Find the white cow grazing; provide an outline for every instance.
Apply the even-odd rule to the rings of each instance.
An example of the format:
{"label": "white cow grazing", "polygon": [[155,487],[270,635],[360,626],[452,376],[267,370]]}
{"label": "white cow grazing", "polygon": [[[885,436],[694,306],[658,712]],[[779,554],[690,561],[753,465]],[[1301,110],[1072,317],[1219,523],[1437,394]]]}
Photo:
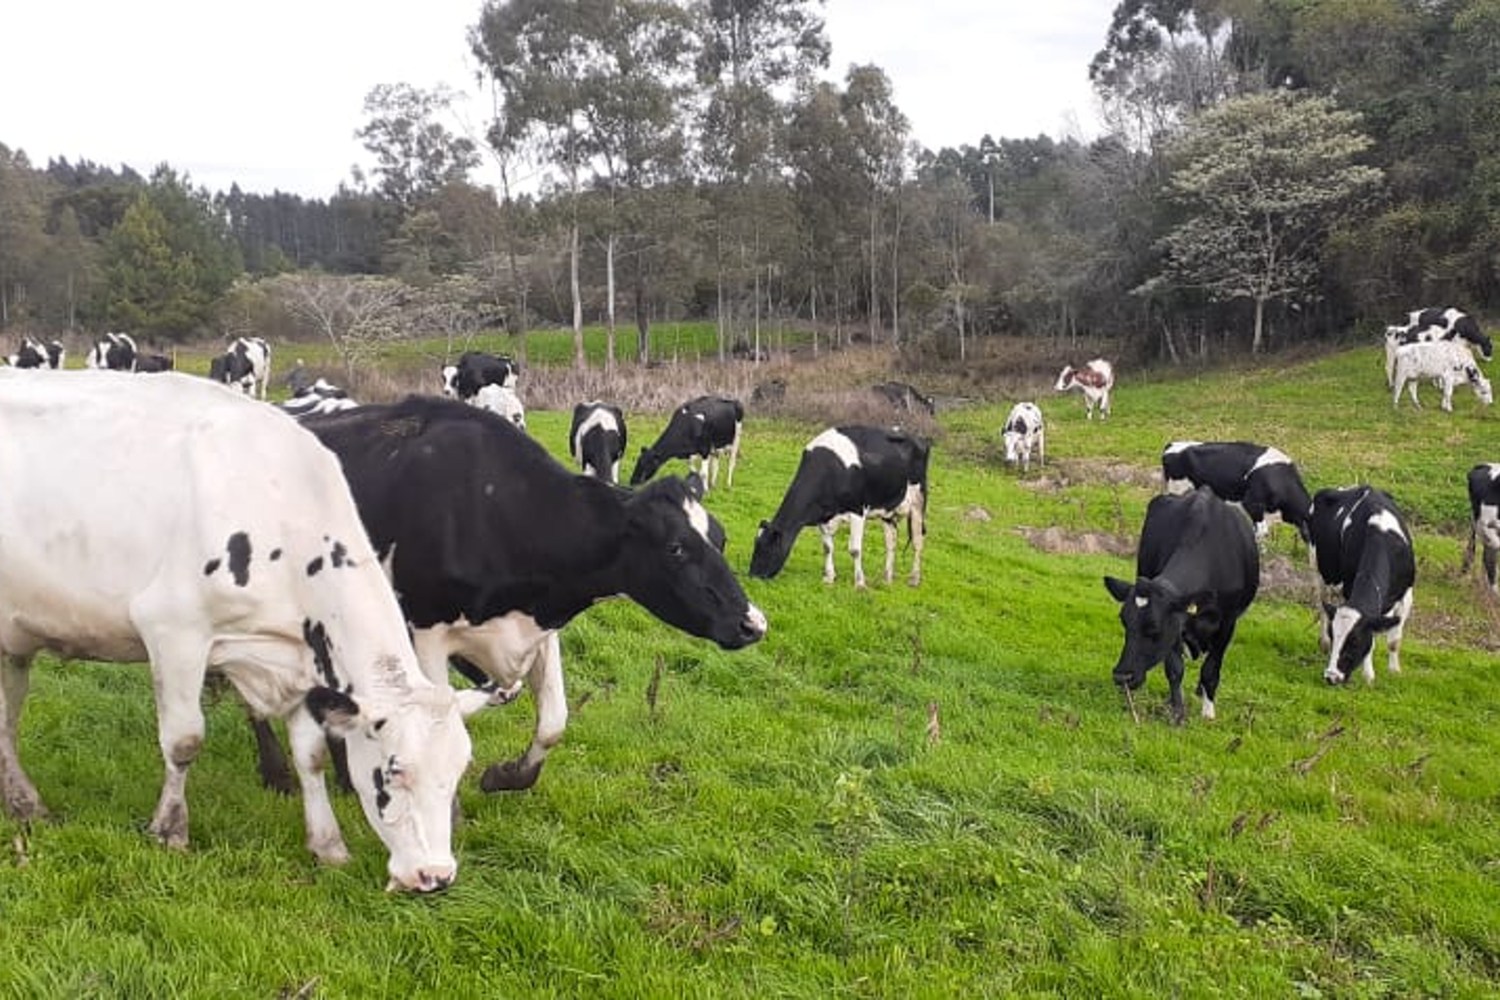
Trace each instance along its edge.
{"label": "white cow grazing", "polygon": [[1045,430],[1042,412],[1033,402],[1019,402],[1013,406],[1007,418],[1002,434],[1005,450],[1005,462],[1013,464],[1019,460],[1022,464],[1023,471],[1029,471],[1029,463],[1033,448],[1039,452],[1039,464],[1045,464]]}
{"label": "white cow grazing", "polygon": [[[323,862],[340,864],[349,858],[322,779],[326,732],[345,739],[352,777],[367,818],[389,850],[389,887],[428,891],[449,885],[457,871],[450,845],[453,797],[472,750],[454,691],[429,681],[419,669],[403,616],[361,524],[337,458],[297,423],[264,405],[185,374],[166,373],[144,380],[124,373],[0,372],[0,567],[0,791],[10,815],[24,819],[46,814],[41,799],[17,758],[16,733],[34,654],[49,649],[65,657],[150,662],[166,776],[150,829],[168,847],[188,845],[187,773],[203,742],[202,687],[209,668],[227,677],[256,715],[286,717],[302,791],[309,849]],[[467,692],[462,705],[478,707]]]}
{"label": "white cow grazing", "polygon": [[1054,389],[1060,392],[1079,387],[1083,392],[1088,419],[1092,420],[1096,404],[1099,409],[1101,419],[1107,418],[1111,411],[1110,397],[1114,383],[1114,375],[1111,362],[1097,357],[1078,368],[1068,365],[1060,373]]}
{"label": "white cow grazing", "polygon": [[1470,384],[1481,403],[1488,405],[1493,402],[1492,385],[1480,370],[1466,346],[1453,341],[1406,343],[1396,348],[1393,378],[1393,406],[1398,406],[1403,388],[1408,388],[1413,405],[1420,408],[1417,392],[1418,381],[1430,377],[1442,388],[1441,409],[1451,412],[1454,387],[1465,382]]}
{"label": "white cow grazing", "polygon": [[470,405],[495,413],[514,424],[520,429],[524,431],[526,427],[524,407],[515,389],[497,384],[485,384],[467,401]]}

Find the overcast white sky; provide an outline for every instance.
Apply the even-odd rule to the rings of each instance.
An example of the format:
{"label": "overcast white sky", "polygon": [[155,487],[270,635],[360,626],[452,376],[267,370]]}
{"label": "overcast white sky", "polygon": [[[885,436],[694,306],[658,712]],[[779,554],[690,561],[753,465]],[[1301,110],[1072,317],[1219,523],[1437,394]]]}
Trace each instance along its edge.
{"label": "overcast white sky", "polygon": [[[225,6],[198,0],[16,0],[4,13],[5,52],[0,57],[0,143],[25,150],[37,167],[58,156],[117,166],[125,162],[145,174],[163,160],[211,191],[237,182],[248,192],[280,190],[327,198],[366,155],[352,133],[363,123],[363,96],[376,84],[404,82],[426,89],[442,84],[469,96],[451,128],[482,121],[487,102],[477,91],[465,34],[482,9],[482,0],[262,0],[249,6]],[[1097,115],[1087,76],[1088,61],[1102,44],[1116,0],[829,0],[825,11],[833,53],[829,76],[841,80],[850,63],[874,63],[886,70],[916,140],[932,148],[976,143],[983,136],[1094,135]]]}

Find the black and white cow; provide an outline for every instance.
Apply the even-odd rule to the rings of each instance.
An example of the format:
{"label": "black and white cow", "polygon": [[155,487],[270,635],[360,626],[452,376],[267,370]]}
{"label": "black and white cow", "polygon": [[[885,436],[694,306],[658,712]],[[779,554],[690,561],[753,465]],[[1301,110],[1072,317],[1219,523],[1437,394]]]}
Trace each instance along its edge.
{"label": "black and white cow", "polygon": [[1403,388],[1408,389],[1413,406],[1421,408],[1416,391],[1421,380],[1430,379],[1441,389],[1440,407],[1446,412],[1452,412],[1452,394],[1457,385],[1469,384],[1482,406],[1493,403],[1493,390],[1490,381],[1481,371],[1467,348],[1457,341],[1435,341],[1403,344],[1395,350],[1392,373],[1393,405],[1398,407]]}
{"label": "black and white cow", "polygon": [[872,386],[872,392],[893,408],[901,411],[914,413],[920,410],[934,416],[936,407],[933,398],[920,392],[915,386],[900,381],[887,381]]}
{"label": "black and white cow", "polygon": [[526,682],[536,702],[535,736],[524,756],[488,767],[480,782],[485,791],[531,787],[565,727],[568,713],[557,630],[599,600],[624,594],[670,625],[733,650],[757,642],[767,631],[764,613],[750,603],[712,539],[723,532],[683,481],[673,476],[634,492],[569,472],[540,445],[488,411],[433,397],[411,397],[397,404],[365,406],[303,422],[340,460],[363,521],[389,573],[411,627],[419,663],[434,683],[446,681],[449,657],[460,657],[479,668],[509,698]]}
{"label": "black and white cow", "polygon": [[241,337],[233,341],[224,353],[212,359],[209,376],[211,380],[236,388],[245,394],[265,399],[269,381],[271,358],[271,349],[264,339],[257,337]]}
{"label": "black and white cow", "polygon": [[930,442],[897,429],[862,426],[846,426],[827,429],[809,441],[781,504],[771,520],[760,523],[750,565],[750,576],[769,579],[780,573],[802,527],[818,525],[824,553],[824,582],[836,580],[833,560],[834,536],[840,522],[847,521],[850,527],[849,550],[854,562],[854,584],[858,589],[867,586],[862,561],[862,542],[866,518],[875,517],[882,522],[885,538],[885,581],[893,581],[898,519],[906,519],[913,555],[909,584],[920,584],[928,488],[927,477]]}
{"label": "black and white cow", "polygon": [[45,368],[54,370],[62,368],[65,354],[64,348],[60,341],[54,340],[44,345],[30,337],[24,337],[22,342],[16,353],[9,356],[7,360],[12,367],[27,369]]}
{"label": "black and white cow", "polygon": [[136,344],[132,337],[126,333],[106,332],[103,340],[99,341],[88,353],[85,360],[86,367],[92,369],[104,369],[118,371],[134,371],[138,352]]}
{"label": "black and white cow", "polygon": [[1111,411],[1111,395],[1115,380],[1112,364],[1105,359],[1096,358],[1077,368],[1070,365],[1063,368],[1054,387],[1055,391],[1062,392],[1078,387],[1083,393],[1088,419],[1092,420],[1097,405],[1101,419],[1107,418]]}
{"label": "black and white cow", "polygon": [[737,400],[711,396],[702,396],[689,401],[674,411],[667,426],[652,446],[642,449],[630,480],[631,486],[637,486],[649,480],[667,460],[688,458],[690,467],[696,471],[702,462],[705,491],[716,485],[720,456],[727,454],[728,465],[726,486],[732,486],[744,419],[743,405]]}
{"label": "black and white cow", "polygon": [[318,376],[314,381],[307,383],[290,398],[278,405],[281,410],[299,419],[316,414],[333,413],[359,406],[357,402],[349,397],[347,391]]}
{"label": "black and white cow", "polygon": [[1243,512],[1224,502],[1205,487],[1183,495],[1162,494],[1149,502],[1137,555],[1137,577],[1134,583],[1108,576],[1103,580],[1110,594],[1121,603],[1120,617],[1125,633],[1124,646],[1112,674],[1115,684],[1139,689],[1152,666],[1163,662],[1170,688],[1169,701],[1172,721],[1180,725],[1186,718],[1181,684],[1185,673],[1184,655],[1203,656],[1196,692],[1202,700],[1202,717],[1213,720],[1223,658],[1239,620],[1256,595],[1259,584],[1259,556],[1251,525]]}
{"label": "black and white cow", "polygon": [[466,351],[461,355],[456,364],[443,366],[442,370],[443,394],[470,403],[485,385],[497,385],[515,391],[520,370],[519,366],[511,357],[475,351]]}
{"label": "black and white cow", "polygon": [[592,401],[575,405],[568,439],[570,454],[580,466],[584,474],[612,483],[619,483],[620,464],[627,447],[627,432],[623,411],[617,406],[597,401]]}
{"label": "black and white cow", "polygon": [[1387,385],[1393,384],[1397,348],[1416,343],[1448,342],[1461,343],[1487,361],[1493,358],[1492,340],[1481,330],[1473,317],[1455,308],[1439,309],[1431,308],[1410,312],[1407,324],[1386,327],[1385,337]]}
{"label": "black and white cow", "polygon": [[16,757],[16,735],[33,655],[40,651],[104,661],[150,661],[166,780],[149,831],[170,847],[188,844],[187,773],[204,740],[202,687],[208,669],[227,677],[257,717],[286,716],[302,789],[309,848],[321,861],[338,864],[349,858],[322,779],[326,732],[343,737],[364,812],[388,850],[392,887],[426,891],[446,887],[457,871],[451,848],[451,803],[472,750],[459,710],[486,700],[427,680],[419,668],[400,608],[362,526],[337,460],[315,438],[271,409],[220,391],[199,379],[169,372],[151,380],[104,372],[85,380],[64,372],[0,373],[0,538],[0,792],[11,815],[25,820],[46,814],[41,799]]}
{"label": "black and white cow", "polygon": [[1366,485],[1320,491],[1314,496],[1311,532],[1316,565],[1324,584],[1341,589],[1342,605],[1324,603],[1322,641],[1330,656],[1323,676],[1329,684],[1341,684],[1359,667],[1368,682],[1373,682],[1372,652],[1375,635],[1386,634],[1389,672],[1400,672],[1399,653],[1405,624],[1412,612],[1415,562],[1410,531],[1394,501],[1386,493]]}
{"label": "black and white cow", "polygon": [[1500,586],[1497,582],[1497,561],[1500,557],[1500,463],[1483,463],[1473,467],[1466,478],[1472,518],[1462,569],[1467,575],[1472,565],[1477,544],[1482,546],[1484,571],[1491,593],[1500,596]]}
{"label": "black and white cow", "polygon": [[1002,439],[1005,451],[1005,461],[1010,464],[1021,463],[1024,471],[1029,471],[1029,460],[1034,449],[1039,452],[1039,464],[1045,465],[1045,427],[1041,410],[1032,402],[1019,402],[1013,406],[1002,429]]}
{"label": "black and white cow", "polygon": [[1262,540],[1268,532],[1267,514],[1278,514],[1285,523],[1294,527],[1305,542],[1310,541],[1309,524],[1312,501],[1296,466],[1286,454],[1275,448],[1247,442],[1220,442],[1174,441],[1165,446],[1161,458],[1165,488],[1170,493],[1183,493],[1205,485],[1222,499],[1240,504],[1249,515],[1254,525],[1257,539]]}

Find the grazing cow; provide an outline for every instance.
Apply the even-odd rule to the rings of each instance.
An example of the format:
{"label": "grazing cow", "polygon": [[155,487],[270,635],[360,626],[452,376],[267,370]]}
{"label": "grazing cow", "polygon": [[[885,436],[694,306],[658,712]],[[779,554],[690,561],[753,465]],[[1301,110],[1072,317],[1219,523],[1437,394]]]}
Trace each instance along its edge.
{"label": "grazing cow", "polygon": [[1223,500],[1240,504],[1252,520],[1258,541],[1268,534],[1267,514],[1278,514],[1284,522],[1293,526],[1306,543],[1310,538],[1308,525],[1312,503],[1298,470],[1289,457],[1276,448],[1245,442],[1216,442],[1176,441],[1168,444],[1163,450],[1161,461],[1166,490],[1170,493],[1183,493],[1205,485]]}
{"label": "grazing cow", "polygon": [[689,401],[674,412],[667,426],[653,445],[642,449],[630,480],[630,486],[637,486],[649,480],[667,460],[687,458],[691,469],[697,470],[701,460],[705,492],[716,485],[720,454],[728,454],[726,485],[731,487],[741,439],[744,411],[739,400],[708,396],[702,396]]}
{"label": "grazing cow", "polygon": [[16,353],[9,356],[7,360],[12,367],[27,369],[46,368],[55,370],[63,367],[65,351],[61,342],[54,340],[45,345],[30,337],[24,337],[21,345]]}
{"label": "grazing cow", "polygon": [[1204,487],[1183,495],[1161,494],[1149,502],[1137,556],[1137,577],[1134,583],[1105,576],[1106,589],[1121,604],[1120,617],[1125,633],[1124,646],[1112,674],[1115,683],[1137,690],[1154,664],[1163,663],[1170,687],[1169,705],[1174,725],[1186,721],[1182,685],[1185,669],[1184,650],[1193,658],[1203,655],[1196,692],[1202,700],[1202,717],[1213,720],[1223,656],[1233,637],[1237,621],[1252,602],[1259,587],[1259,555],[1248,518]]}
{"label": "grazing cow", "polygon": [[580,466],[584,474],[612,483],[619,483],[620,464],[627,447],[627,431],[623,412],[619,407],[598,401],[577,404],[574,409],[569,436],[570,454]]}
{"label": "grazing cow", "polygon": [[1387,326],[1385,336],[1387,385],[1393,384],[1396,349],[1406,344],[1441,341],[1468,343],[1486,361],[1492,360],[1493,342],[1478,326],[1474,318],[1455,308],[1415,310],[1410,313],[1408,323],[1403,326]]}
{"label": "grazing cow", "polygon": [[495,413],[524,431],[526,427],[524,406],[515,390],[506,386],[492,383],[481,386],[477,393],[465,400],[472,406]]}
{"label": "grazing cow", "polygon": [[1479,401],[1486,406],[1493,402],[1492,385],[1479,369],[1468,349],[1453,340],[1404,344],[1396,349],[1393,379],[1393,406],[1398,407],[1403,388],[1407,388],[1414,407],[1420,408],[1417,392],[1419,380],[1432,378],[1442,389],[1441,408],[1451,413],[1453,391],[1456,386],[1466,382],[1471,385]]}
{"label": "grazing cow", "polygon": [[1092,420],[1097,404],[1101,419],[1107,418],[1111,411],[1111,392],[1115,382],[1112,364],[1101,358],[1095,358],[1079,368],[1068,365],[1061,371],[1054,388],[1059,392],[1067,391],[1075,387],[1081,389],[1084,397],[1088,419]]}
{"label": "grazing cow", "polygon": [[507,698],[517,694],[524,679],[537,703],[535,736],[524,756],[488,767],[480,782],[485,791],[531,787],[550,749],[561,737],[568,715],[557,630],[595,602],[618,594],[629,597],[668,624],[732,650],[757,642],[766,632],[766,617],[748,599],[712,540],[717,524],[680,478],[668,478],[633,493],[567,470],[541,446],[493,414],[444,399],[412,397],[393,405],[369,405],[303,422],[340,459],[362,519],[389,574],[412,629],[418,661],[433,682],[446,681],[449,657],[461,657],[479,668]]}
{"label": "grazing cow", "polygon": [[149,831],[170,847],[188,843],[187,773],[203,742],[202,686],[209,669],[229,679],[257,717],[287,716],[303,798],[309,849],[323,862],[341,864],[348,856],[322,779],[326,732],[343,737],[364,812],[389,851],[390,887],[426,891],[445,887],[457,872],[450,846],[453,797],[472,750],[459,710],[485,698],[431,683],[419,670],[403,616],[363,528],[336,459],[315,438],[274,412],[174,372],[143,380],[108,372],[85,379],[59,373],[0,374],[0,539],[0,704],[0,788],[10,814],[22,819],[44,815],[44,805],[16,757],[16,733],[33,655],[47,648],[66,658],[150,662],[166,778]]}
{"label": "grazing cow", "polygon": [[875,517],[883,523],[885,542],[885,582],[893,581],[898,519],[905,518],[914,555],[908,583],[920,584],[928,488],[927,479],[930,442],[896,429],[848,425],[824,430],[809,442],[782,502],[773,518],[759,527],[750,565],[751,576],[770,579],[780,572],[802,527],[818,525],[824,552],[824,583],[834,582],[834,535],[840,522],[847,521],[850,527],[849,549],[854,565],[854,584],[858,589],[867,586],[861,557],[865,519]]}
{"label": "grazing cow", "polygon": [[173,359],[165,354],[137,354],[134,370],[138,373],[157,373],[174,370],[174,364]]}
{"label": "grazing cow", "polygon": [[1019,402],[1012,407],[1003,428],[1002,435],[1005,451],[1005,462],[1012,464],[1020,460],[1024,471],[1029,471],[1029,461],[1034,448],[1039,454],[1039,464],[1045,464],[1045,429],[1043,417],[1039,408],[1033,402]]}
{"label": "grazing cow", "polygon": [[497,385],[512,390],[516,388],[520,368],[516,362],[507,356],[498,356],[482,352],[468,351],[462,354],[457,363],[442,367],[443,394],[470,403],[485,385]]}
{"label": "grazing cow", "polygon": [[126,333],[105,332],[105,339],[98,342],[86,355],[86,367],[93,369],[104,369],[118,371],[134,371],[138,352],[135,341]]}
{"label": "grazing cow", "polygon": [[294,396],[278,405],[281,410],[299,419],[314,414],[332,413],[355,407],[359,405],[356,401],[350,398],[345,390],[320,377],[306,384]]}
{"label": "grazing cow", "polygon": [[236,339],[225,352],[211,360],[209,379],[240,389],[243,393],[265,399],[269,380],[271,353],[268,343],[260,337],[242,337]]}
{"label": "grazing cow", "polygon": [[1324,677],[1329,684],[1343,684],[1358,666],[1369,684],[1375,675],[1371,660],[1375,635],[1386,634],[1389,672],[1399,673],[1399,645],[1412,608],[1415,566],[1411,534],[1396,504],[1386,493],[1365,485],[1346,488],[1321,490],[1314,496],[1311,532],[1316,566],[1325,584],[1340,588],[1343,602],[1340,607],[1324,602],[1321,642],[1330,654]]}
{"label": "grazing cow", "polygon": [[914,413],[920,410],[935,416],[935,402],[933,398],[922,393],[915,387],[907,383],[896,381],[888,381],[871,386],[873,392],[893,408],[901,411]]}
{"label": "grazing cow", "polygon": [[1477,544],[1482,544],[1484,570],[1491,593],[1500,596],[1500,586],[1497,582],[1497,561],[1500,557],[1500,462],[1475,465],[1468,475],[1467,484],[1472,517],[1470,531],[1461,571],[1468,573],[1472,565]]}

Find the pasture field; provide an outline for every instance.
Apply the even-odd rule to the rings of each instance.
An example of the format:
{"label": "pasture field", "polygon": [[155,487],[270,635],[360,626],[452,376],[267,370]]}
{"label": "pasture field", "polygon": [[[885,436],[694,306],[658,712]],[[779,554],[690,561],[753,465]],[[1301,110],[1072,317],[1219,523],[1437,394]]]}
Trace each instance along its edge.
{"label": "pasture field", "polygon": [[[335,802],[354,858],[344,870],[319,869],[303,848],[300,804],[259,789],[244,715],[232,695],[211,696],[207,745],[189,780],[193,849],[169,853],[143,834],[161,782],[149,680],[145,668],[39,661],[22,730],[22,758],[58,820],[28,828],[0,820],[0,997],[950,997],[1483,997],[1500,989],[1500,611],[1458,567],[1467,516],[1462,477],[1476,460],[1500,461],[1500,416],[1460,389],[1455,412],[1392,410],[1376,346],[1270,367],[1184,376],[1122,372],[1111,421],[1086,423],[1079,395],[1034,389],[1049,424],[1048,464],[1024,477],[1002,466],[998,431],[1009,401],[939,413],[924,583],[908,588],[902,551],[896,583],[854,592],[841,536],[836,585],[822,585],[816,532],[805,531],[778,579],[744,583],[771,623],[760,645],[730,654],[674,632],[622,600],[594,607],[563,631],[571,725],[531,792],[484,796],[474,768],[463,790],[457,885],[432,899],[385,896],[383,852],[349,795]],[[1419,558],[1416,606],[1399,676],[1387,675],[1379,642],[1376,684],[1325,687],[1312,610],[1314,575],[1291,529],[1274,529],[1261,590],[1227,655],[1216,721],[1168,725],[1159,668],[1136,697],[1137,722],[1109,681],[1122,633],[1101,576],[1134,574],[1128,551],[1157,482],[1162,443],[1182,437],[1273,442],[1298,460],[1310,489],[1365,480],[1389,490],[1410,516]],[[750,417],[734,486],[707,499],[728,530],[730,562],[744,572],[757,522],[773,512],[815,424]],[[530,738],[531,706],[525,698],[470,721],[479,766],[518,753]],[[527,422],[554,455],[566,456],[567,413],[532,410]],[[665,424],[665,414],[632,414],[632,454]],[[878,529],[866,534],[866,568],[877,582],[883,547]]]}

